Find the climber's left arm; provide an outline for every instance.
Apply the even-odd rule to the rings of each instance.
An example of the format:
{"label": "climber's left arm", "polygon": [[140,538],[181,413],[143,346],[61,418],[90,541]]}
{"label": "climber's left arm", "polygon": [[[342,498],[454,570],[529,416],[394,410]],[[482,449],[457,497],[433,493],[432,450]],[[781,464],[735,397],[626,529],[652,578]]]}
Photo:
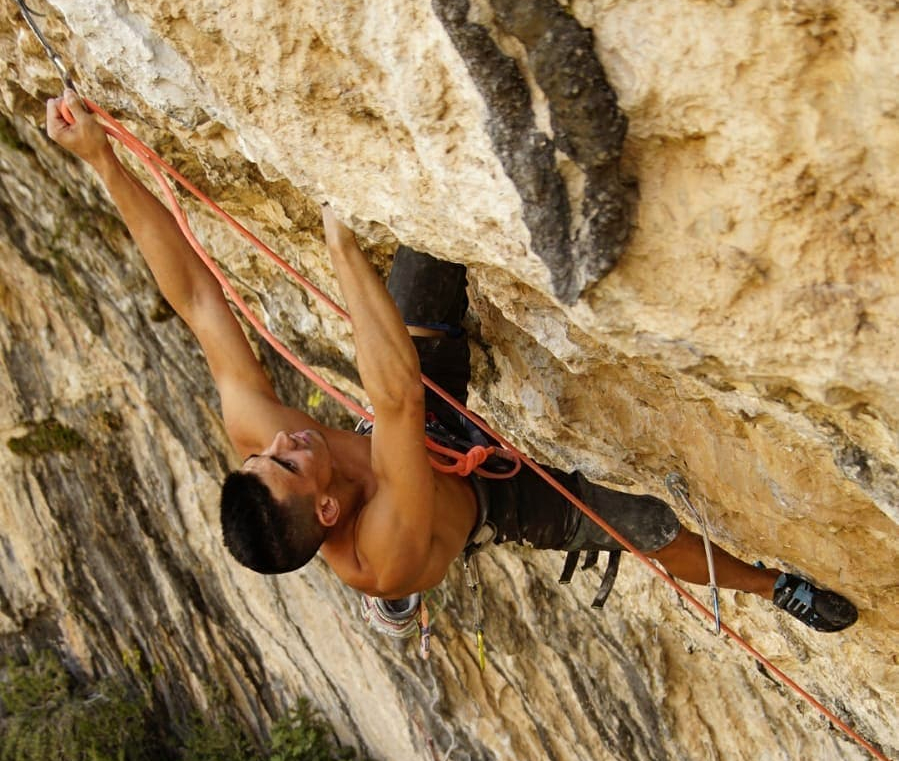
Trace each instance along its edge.
{"label": "climber's left arm", "polygon": [[361,566],[370,573],[369,588],[393,593],[416,585],[433,559],[435,500],[435,481],[425,445],[425,400],[418,355],[397,307],[382,281],[360,249],[352,232],[336,218],[329,207],[324,207],[323,215],[326,238],[338,281],[352,319],[358,369],[377,421],[372,436],[371,465],[377,481],[377,493],[359,516],[356,549]]}

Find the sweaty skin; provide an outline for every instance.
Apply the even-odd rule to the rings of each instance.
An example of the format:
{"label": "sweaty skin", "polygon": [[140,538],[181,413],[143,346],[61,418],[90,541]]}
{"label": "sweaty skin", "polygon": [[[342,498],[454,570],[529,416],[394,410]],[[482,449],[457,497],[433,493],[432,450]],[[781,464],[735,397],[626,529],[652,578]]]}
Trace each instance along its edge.
{"label": "sweaty skin", "polygon": [[[323,426],[304,411],[283,405],[253,352],[217,281],[192,249],[169,211],[119,162],[103,130],[70,90],[63,96],[76,121],[68,125],[60,113],[62,97],[47,102],[48,136],[96,169],[164,295],[200,342],[220,396],[227,433],[246,470],[257,474],[278,498],[312,495],[315,513],[327,534],[319,553],[343,582],[358,590],[378,597],[395,598],[436,586],[443,578],[451,562],[459,555],[477,518],[476,500],[467,479],[434,471],[428,462],[424,430],[424,394],[416,351],[392,298],[360,249],[352,232],[325,206],[323,210],[325,237],[339,284],[353,322],[359,372],[378,421],[371,438]],[[683,529],[671,544],[652,555],[682,580],[706,584],[708,575],[700,537]],[[770,599],[779,570],[755,568],[715,548],[719,586],[753,592]]]}

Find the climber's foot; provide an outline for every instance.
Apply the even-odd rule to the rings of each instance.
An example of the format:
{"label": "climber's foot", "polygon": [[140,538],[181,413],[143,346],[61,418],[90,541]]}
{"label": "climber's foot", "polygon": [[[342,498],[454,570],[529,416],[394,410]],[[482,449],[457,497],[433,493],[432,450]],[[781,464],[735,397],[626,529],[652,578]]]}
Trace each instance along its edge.
{"label": "climber's foot", "polygon": [[856,622],[858,615],[856,607],[843,596],[831,591],[820,589],[800,577],[790,574],[782,573],[775,583],[773,600],[774,604],[815,630],[825,632],[834,632],[842,630]]}

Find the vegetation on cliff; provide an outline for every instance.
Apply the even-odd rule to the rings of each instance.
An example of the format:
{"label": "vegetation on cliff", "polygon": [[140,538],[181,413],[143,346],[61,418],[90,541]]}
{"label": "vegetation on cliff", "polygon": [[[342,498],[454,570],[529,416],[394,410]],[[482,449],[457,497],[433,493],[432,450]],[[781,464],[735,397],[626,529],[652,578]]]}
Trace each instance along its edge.
{"label": "vegetation on cliff", "polygon": [[247,730],[217,707],[203,714],[196,712],[177,727],[153,699],[153,694],[145,678],[139,686],[111,677],[88,682],[77,679],[54,652],[42,651],[21,664],[8,660],[0,670],[0,761],[332,761],[359,758],[353,748],[340,746],[331,727],[305,698],[272,725],[270,737],[260,746]]}

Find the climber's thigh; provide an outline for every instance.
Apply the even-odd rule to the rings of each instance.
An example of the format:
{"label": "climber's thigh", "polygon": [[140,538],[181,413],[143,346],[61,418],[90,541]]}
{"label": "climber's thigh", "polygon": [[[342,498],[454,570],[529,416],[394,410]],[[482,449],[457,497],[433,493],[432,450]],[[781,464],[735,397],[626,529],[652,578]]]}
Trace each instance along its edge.
{"label": "climber's thigh", "polygon": [[388,281],[387,287],[407,325],[439,331],[444,331],[451,335],[461,335],[461,323],[467,309],[466,282],[466,268],[462,265],[437,259],[401,245],[396,254]]}
{"label": "climber's thigh", "polygon": [[[681,529],[681,524],[676,514],[664,501],[649,495],[633,495],[596,485],[579,476],[581,496],[589,508],[638,549],[644,552],[653,552],[663,548],[672,542]],[[624,549],[617,541],[586,515],[582,515],[572,538],[564,549],[575,550],[603,550]]]}

